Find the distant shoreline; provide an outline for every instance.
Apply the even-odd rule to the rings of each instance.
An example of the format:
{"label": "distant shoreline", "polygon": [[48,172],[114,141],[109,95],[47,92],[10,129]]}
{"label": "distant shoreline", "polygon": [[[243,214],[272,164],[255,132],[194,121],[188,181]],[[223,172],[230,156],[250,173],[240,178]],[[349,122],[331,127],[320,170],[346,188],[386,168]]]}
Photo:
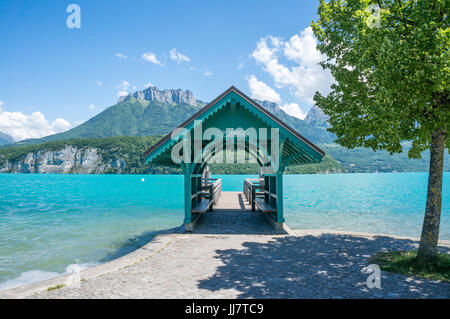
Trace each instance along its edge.
{"label": "distant shoreline", "polygon": [[[183,173],[166,173],[168,174],[160,173],[36,173],[4,172],[0,172],[0,175],[4,174],[17,175],[121,175],[144,176],[183,176]],[[428,171],[394,171],[392,172],[341,172],[319,173],[292,173],[286,172],[282,174],[286,175],[338,175],[361,174],[397,174],[420,173],[428,173]],[[259,173],[212,173],[212,175],[240,175],[244,176],[253,175],[257,176]],[[450,173],[450,170],[446,171],[443,173]]]}
{"label": "distant shoreline", "polygon": [[[149,167],[144,163],[143,154],[150,146],[158,142],[163,135],[151,135],[147,136],[119,136],[95,138],[76,138],[63,140],[47,141],[40,144],[24,144],[4,145],[0,146],[0,172],[15,172],[26,173],[31,172],[60,173],[125,173],[129,174],[156,173],[181,173],[181,170],[171,169],[160,167]],[[427,172],[429,165],[429,154],[425,152],[422,159],[409,159],[407,155],[407,147],[403,153],[390,155],[386,152],[377,152],[363,148],[347,149],[336,144],[311,139],[324,151],[326,155],[321,163],[287,167],[285,174],[298,173],[327,173],[356,172],[360,173],[389,172]],[[258,173],[258,163],[247,163],[239,165],[223,163],[223,164],[211,164],[211,171],[220,174],[226,173],[239,174],[245,174],[249,172]],[[450,156],[447,151],[444,156],[444,170],[450,171]]]}

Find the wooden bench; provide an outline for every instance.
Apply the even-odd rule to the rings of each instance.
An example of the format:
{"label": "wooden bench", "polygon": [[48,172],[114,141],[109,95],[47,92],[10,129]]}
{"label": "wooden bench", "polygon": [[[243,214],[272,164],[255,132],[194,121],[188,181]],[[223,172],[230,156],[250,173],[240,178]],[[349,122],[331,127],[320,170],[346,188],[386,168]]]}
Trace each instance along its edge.
{"label": "wooden bench", "polygon": [[265,213],[273,213],[277,212],[276,208],[273,207],[265,202],[264,199],[261,198],[258,198],[254,199],[254,201],[255,203],[261,211]]}
{"label": "wooden bench", "polygon": [[212,200],[208,199],[202,199],[196,206],[192,208],[191,212],[194,213],[205,213],[211,206],[213,202]]}

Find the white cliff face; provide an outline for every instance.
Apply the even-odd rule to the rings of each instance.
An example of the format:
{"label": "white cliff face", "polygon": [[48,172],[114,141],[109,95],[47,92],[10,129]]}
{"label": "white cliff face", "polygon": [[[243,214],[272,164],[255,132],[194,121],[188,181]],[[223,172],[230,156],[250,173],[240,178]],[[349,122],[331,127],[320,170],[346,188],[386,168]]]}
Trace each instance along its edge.
{"label": "white cliff face", "polygon": [[120,97],[118,102],[123,102],[128,100],[132,98],[139,100],[156,101],[166,103],[174,103],[178,104],[185,103],[192,105],[196,105],[197,103],[192,92],[188,90],[184,91],[180,89],[176,90],[159,90],[156,86],[152,86],[142,91],[138,91],[131,93],[126,96]]}
{"label": "white cliff face", "polygon": [[7,161],[0,166],[0,173],[78,173],[83,174],[98,173],[102,173],[112,168],[117,169],[120,174],[125,167],[125,161],[122,159],[116,159],[105,162],[95,148],[79,149],[72,146],[66,146],[65,148],[57,151],[39,151],[35,153],[29,153],[22,160],[16,161]]}
{"label": "white cliff face", "polygon": [[160,90],[156,87],[150,87],[141,91],[137,91],[128,95],[119,98],[118,102],[126,101],[132,98],[140,100],[157,101],[165,103],[174,103],[178,104],[185,103],[192,105],[196,105],[197,103],[192,92],[188,90],[185,91],[180,89],[170,89]]}

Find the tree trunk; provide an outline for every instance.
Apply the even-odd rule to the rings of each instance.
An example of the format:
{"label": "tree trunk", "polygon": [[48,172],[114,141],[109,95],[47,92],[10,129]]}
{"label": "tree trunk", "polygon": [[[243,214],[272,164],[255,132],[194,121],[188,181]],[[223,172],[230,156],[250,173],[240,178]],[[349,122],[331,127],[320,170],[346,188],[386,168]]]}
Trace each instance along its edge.
{"label": "tree trunk", "polygon": [[440,218],[441,213],[442,195],[443,167],[444,160],[445,140],[446,132],[442,129],[436,129],[432,134],[430,150],[430,161],[428,185],[426,207],[424,220],[418,253],[416,262],[420,265],[424,265],[433,259],[438,254],[438,245]]}

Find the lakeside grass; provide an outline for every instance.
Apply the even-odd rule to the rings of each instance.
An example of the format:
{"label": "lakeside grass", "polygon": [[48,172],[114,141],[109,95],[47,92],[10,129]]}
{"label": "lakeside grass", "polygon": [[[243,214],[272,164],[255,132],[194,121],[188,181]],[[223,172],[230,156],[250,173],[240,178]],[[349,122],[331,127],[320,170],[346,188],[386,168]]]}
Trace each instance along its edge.
{"label": "lakeside grass", "polygon": [[445,254],[439,253],[433,261],[424,266],[419,267],[416,262],[417,251],[391,251],[387,252],[381,252],[374,255],[369,258],[370,263],[378,264],[382,270],[383,270],[408,276],[415,276],[427,279],[430,279],[446,281],[450,281],[450,254]]}
{"label": "lakeside grass", "polygon": [[66,285],[64,284],[58,284],[60,285],[53,286],[48,288],[47,290],[48,292],[51,291],[59,289],[66,287]]}

